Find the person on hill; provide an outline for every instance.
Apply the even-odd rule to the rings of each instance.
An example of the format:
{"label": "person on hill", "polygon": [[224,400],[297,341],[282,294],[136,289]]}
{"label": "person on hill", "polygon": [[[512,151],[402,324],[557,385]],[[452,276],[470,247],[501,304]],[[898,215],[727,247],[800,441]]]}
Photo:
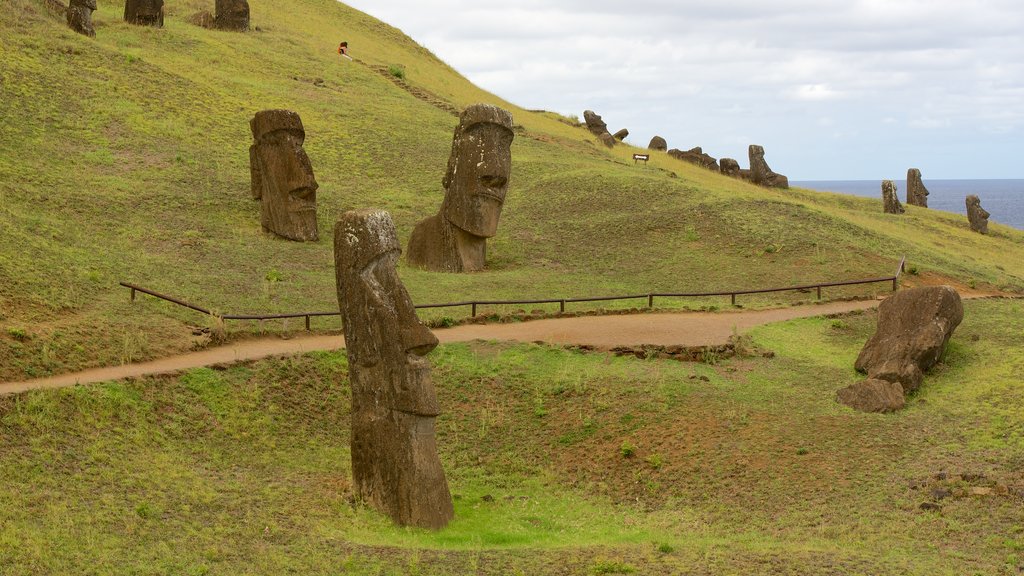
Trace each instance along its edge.
{"label": "person on hill", "polygon": [[348,54],[348,41],[344,41],[339,44],[338,50],[338,54],[352,61],[352,58]]}

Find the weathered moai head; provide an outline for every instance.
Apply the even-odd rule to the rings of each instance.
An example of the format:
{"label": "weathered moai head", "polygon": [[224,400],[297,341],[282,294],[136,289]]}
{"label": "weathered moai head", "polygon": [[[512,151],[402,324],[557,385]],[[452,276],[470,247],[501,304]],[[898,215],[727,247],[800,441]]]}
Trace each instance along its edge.
{"label": "weathered moai head", "polygon": [[896,184],[891,180],[884,180],[881,186],[884,212],[890,214],[903,214],[905,211],[898,198]]}
{"label": "weathered moai head", "polygon": [[511,144],[514,138],[511,114],[503,109],[488,104],[477,104],[469,107],[461,114],[459,123],[455,130],[446,174],[442,182],[446,191],[441,211],[445,219],[456,227],[473,236],[487,238],[495,235],[508,187],[511,170]]}
{"label": "weathered moai head", "polygon": [[729,158],[722,158],[720,161],[720,172],[724,175],[737,178],[740,177],[741,168],[737,160]]}
{"label": "weathered moai head", "polygon": [[296,113],[286,110],[267,110],[256,113],[250,124],[254,142],[250,150],[251,171],[253,196],[261,199],[261,220],[264,229],[286,238],[298,241],[316,241],[318,237],[316,205],[316,191],[318,187],[309,158],[303,148],[305,133],[301,120]]}
{"label": "weathered moai head", "polygon": [[629,133],[628,129],[624,128],[620,130],[613,134],[613,138],[619,141],[624,141],[625,138],[628,137]]}
{"label": "weathered moai head", "polygon": [[927,208],[927,199],[929,192],[923,183],[920,170],[915,168],[910,168],[907,174],[907,204],[923,207]]}
{"label": "weathered moai head", "polygon": [[789,187],[788,179],[786,176],[773,172],[765,160],[765,152],[763,147],[758,145],[750,145],[748,151],[750,166],[751,181],[757,184],[770,187],[785,188]]}
{"label": "weathered moai head", "polygon": [[596,136],[601,136],[601,134],[609,132],[607,125],[603,120],[601,116],[590,110],[585,110],[583,114],[584,116],[584,121],[589,131]]}
{"label": "weathered moai head", "polygon": [[158,27],[163,27],[164,23],[164,0],[126,0],[124,16],[125,21],[133,24]]}
{"label": "weathered moai head", "polygon": [[95,37],[96,33],[92,23],[92,14],[97,8],[97,0],[70,0],[67,12],[67,22],[69,27],[73,30],[81,34],[91,37]]}
{"label": "weathered moai head", "polygon": [[651,140],[648,147],[649,149],[659,151],[667,151],[668,149],[667,141],[662,137],[658,136],[654,136]]}
{"label": "weathered moai head", "polygon": [[219,29],[225,30],[244,31],[248,31],[250,24],[250,9],[247,0],[215,0],[215,7],[214,26]]}
{"label": "weathered moai head", "polygon": [[353,402],[351,448],[352,470],[356,494],[401,525],[437,528],[445,526],[454,514],[447,482],[437,454],[434,425],[440,408],[431,379],[429,362],[423,357],[438,344],[436,337],[418,320],[411,300],[396,272],[400,250],[393,222],[389,214],[381,210],[347,211],[336,223],[334,241],[338,300],[343,320]]}
{"label": "weathered moai head", "polygon": [[967,214],[971,229],[982,234],[987,234],[988,230],[988,220],[991,214],[981,207],[980,198],[975,195],[970,195],[966,197],[966,204]]}

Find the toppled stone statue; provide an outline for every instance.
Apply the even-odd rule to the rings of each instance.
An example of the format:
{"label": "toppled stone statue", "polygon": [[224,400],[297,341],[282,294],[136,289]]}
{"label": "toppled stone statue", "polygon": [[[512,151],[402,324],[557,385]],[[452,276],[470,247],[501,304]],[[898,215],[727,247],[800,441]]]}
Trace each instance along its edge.
{"label": "toppled stone statue", "polygon": [[975,195],[970,195],[966,197],[966,204],[967,214],[971,229],[982,234],[988,234],[988,220],[991,214],[981,207],[980,198]]}
{"label": "toppled stone statue", "polygon": [[381,210],[346,211],[335,225],[334,236],[337,294],[343,321],[352,397],[351,452],[353,482],[356,496],[389,516],[396,524],[438,529],[443,527],[455,516],[449,489],[437,452],[434,424],[440,408],[430,374],[430,363],[423,357],[437,346],[438,340],[417,318],[413,304],[395,269],[401,250],[390,214]]}
{"label": "toppled stone statue", "polygon": [[584,110],[584,120],[588,130],[597,137],[604,144],[608,147],[613,147],[616,142],[615,138],[609,131],[606,123],[602,120],[601,116],[590,110]]}
{"label": "toppled stone statue", "polygon": [[769,187],[788,189],[789,185],[788,178],[785,176],[772,171],[764,158],[765,154],[764,147],[757,145],[750,145],[748,151],[750,166],[750,178],[753,183]]}
{"label": "toppled stone statue", "polygon": [[614,136],[607,132],[605,132],[599,136],[599,140],[607,147],[612,148],[616,143]]}
{"label": "toppled stone statue", "polygon": [[124,20],[132,24],[157,27],[163,27],[164,23],[164,0],[127,0],[125,5]]}
{"label": "toppled stone statue", "polygon": [[[962,322],[964,311],[959,294],[949,286],[915,288],[897,293],[882,302],[879,307],[877,329],[864,346],[854,364],[857,371],[868,374],[868,381],[855,384],[837,393],[840,401],[857,409],[867,411],[889,411],[901,408],[903,403],[896,401],[893,384],[898,385],[903,396],[918,389],[923,381],[924,373],[940,360],[955,329]],[[891,385],[884,385],[876,381],[887,382]]]}
{"label": "toppled stone statue", "polygon": [[67,23],[70,28],[76,32],[91,37],[95,37],[96,33],[92,21],[92,14],[97,8],[97,0],[70,0],[67,12]]}
{"label": "toppled stone statue", "polygon": [[215,12],[213,26],[218,29],[224,30],[241,31],[245,31],[249,30],[250,24],[250,8],[247,0],[215,0]]}
{"label": "toppled stone statue", "polygon": [[629,133],[628,129],[623,128],[612,135],[617,141],[623,141],[627,136],[628,138]]}
{"label": "toppled stone statue", "polygon": [[667,141],[662,137],[658,136],[654,136],[651,140],[648,147],[649,149],[659,151],[666,152],[668,149]]}
{"label": "toppled stone statue", "polygon": [[407,259],[411,265],[433,271],[454,272],[466,272],[483,270],[486,260],[486,239],[494,236],[507,192],[511,169],[511,144],[514,138],[511,113],[495,106],[483,104],[469,106],[461,115],[459,123],[455,130],[446,174],[442,181],[445,194],[439,214],[420,221],[415,227],[408,245]]}
{"label": "toppled stone statue", "polygon": [[266,110],[256,113],[250,124],[254,142],[250,149],[251,189],[254,199],[261,199],[261,221],[263,229],[288,239],[299,241],[318,241],[316,191],[318,187],[309,158],[303,148],[305,133],[301,120],[295,112],[284,110]]}
{"label": "toppled stone statue", "polygon": [[907,174],[907,204],[927,208],[927,199],[929,192],[923,183],[920,170],[915,168],[910,168]]}
{"label": "toppled stone statue", "polygon": [[884,180],[881,186],[884,212],[890,214],[903,214],[905,210],[899,200],[897,194],[897,189],[895,183],[891,180]]}
{"label": "toppled stone statue", "polygon": [[687,151],[682,151],[678,149],[672,149],[667,152],[670,156],[680,160],[695,164],[704,168],[719,171],[719,166],[717,160],[704,152],[700,146]]}
{"label": "toppled stone statue", "polygon": [[724,175],[736,178],[740,178],[741,170],[742,170],[737,160],[729,158],[722,158],[720,161],[720,172]]}

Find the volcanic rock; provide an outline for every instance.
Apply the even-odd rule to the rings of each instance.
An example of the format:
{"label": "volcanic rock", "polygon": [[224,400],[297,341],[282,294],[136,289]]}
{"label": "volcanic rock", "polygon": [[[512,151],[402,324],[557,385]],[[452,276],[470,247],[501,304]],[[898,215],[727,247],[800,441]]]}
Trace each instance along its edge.
{"label": "volcanic rock", "polygon": [[837,391],[837,400],[841,403],[863,412],[876,413],[891,412],[902,409],[905,405],[904,391],[900,384],[878,379],[869,379],[851,385]]}

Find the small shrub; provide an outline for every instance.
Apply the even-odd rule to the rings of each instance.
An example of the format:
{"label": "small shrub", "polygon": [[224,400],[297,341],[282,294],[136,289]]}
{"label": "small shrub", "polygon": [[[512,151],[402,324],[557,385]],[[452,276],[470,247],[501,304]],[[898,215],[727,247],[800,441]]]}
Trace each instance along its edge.
{"label": "small shrub", "polygon": [[404,67],[397,65],[393,64],[388,66],[388,72],[393,76],[399,79],[405,79],[406,75]]}
{"label": "small shrub", "polygon": [[659,454],[652,454],[645,459],[654,469],[660,469],[663,464],[663,457]]}
{"label": "small shrub", "polygon": [[915,266],[911,266],[907,269],[907,273],[911,275],[915,275],[915,276],[919,274],[919,269]]}
{"label": "small shrub", "polygon": [[665,554],[669,554],[674,551],[674,547],[667,543],[660,543],[657,547],[658,552]]}
{"label": "small shrub", "polygon": [[636,570],[633,566],[619,561],[599,560],[592,565],[592,573],[596,575],[613,574],[633,574]]}
{"label": "small shrub", "polygon": [[283,281],[283,274],[275,269],[271,269],[265,276],[265,281],[272,283],[279,282]]}
{"label": "small shrub", "polygon": [[972,289],[976,289],[977,285],[976,281],[973,279],[971,279],[968,283],[968,287]]}
{"label": "small shrub", "polygon": [[693,226],[688,226],[685,231],[684,236],[684,240],[688,242],[694,242],[699,240],[699,236],[697,232]]}
{"label": "small shrub", "polygon": [[23,342],[27,341],[29,337],[25,329],[12,327],[7,329],[8,335],[16,341]]}
{"label": "small shrub", "polygon": [[767,254],[772,254],[778,251],[778,248],[773,244],[769,245],[764,248],[764,253]]}
{"label": "small shrub", "polygon": [[438,322],[439,326],[444,328],[448,328],[453,326],[457,323],[453,318],[448,316],[443,316]]}
{"label": "small shrub", "polygon": [[801,447],[796,450],[797,455],[805,455],[809,453],[808,449],[804,447]]}
{"label": "small shrub", "polygon": [[620,447],[620,451],[621,455],[625,458],[631,458],[635,453],[636,447],[627,441],[623,441]]}
{"label": "small shrub", "polygon": [[836,319],[831,321],[831,328],[836,330],[840,330],[844,329],[848,327],[846,323],[839,319]]}

